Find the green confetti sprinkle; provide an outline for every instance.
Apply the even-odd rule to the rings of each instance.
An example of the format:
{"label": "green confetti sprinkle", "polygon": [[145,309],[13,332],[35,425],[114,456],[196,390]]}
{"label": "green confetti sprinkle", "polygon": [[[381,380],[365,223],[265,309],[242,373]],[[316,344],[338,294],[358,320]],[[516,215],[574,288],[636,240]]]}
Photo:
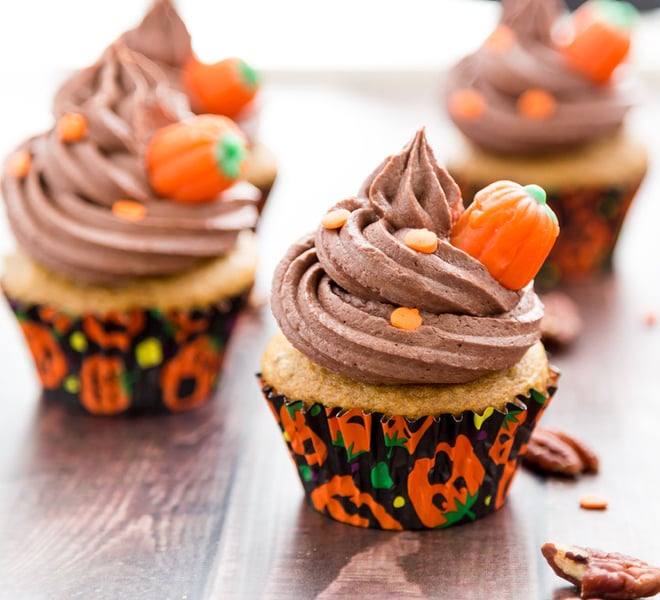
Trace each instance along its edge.
{"label": "green confetti sprinkle", "polygon": [[322,410],[320,405],[318,404],[314,404],[316,405],[313,405],[310,411],[311,416],[317,416],[321,411]]}

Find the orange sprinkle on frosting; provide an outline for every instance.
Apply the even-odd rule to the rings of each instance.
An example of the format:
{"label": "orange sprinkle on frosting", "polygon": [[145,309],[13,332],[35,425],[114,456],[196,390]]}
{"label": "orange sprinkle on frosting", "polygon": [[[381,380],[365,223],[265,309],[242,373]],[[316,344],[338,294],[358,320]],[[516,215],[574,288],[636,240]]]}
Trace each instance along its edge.
{"label": "orange sprinkle on frosting", "polygon": [[500,24],[496,28],[484,42],[485,47],[490,51],[494,53],[500,53],[505,51],[512,47],[515,42],[516,37],[514,31],[506,25]]}
{"label": "orange sprinkle on frosting", "polygon": [[337,209],[331,211],[324,215],[321,221],[322,226],[327,229],[337,229],[342,227],[346,222],[350,214],[350,211],[346,209]]}
{"label": "orange sprinkle on frosting", "polygon": [[421,229],[411,229],[405,234],[404,243],[411,249],[424,253],[431,254],[438,248],[438,238],[436,234],[427,229],[423,228]]}
{"label": "orange sprinkle on frosting", "polygon": [[485,112],[486,108],[486,99],[482,93],[472,88],[467,88],[454,91],[451,95],[448,102],[448,108],[451,115],[458,120],[472,121],[481,118]]}
{"label": "orange sprinkle on frosting", "polygon": [[82,114],[69,112],[62,115],[57,122],[56,127],[57,134],[61,141],[66,142],[75,142],[84,138],[87,133],[87,121]]}
{"label": "orange sprinkle on frosting", "polygon": [[531,89],[522,93],[519,97],[517,103],[517,109],[520,114],[525,117],[532,120],[546,120],[553,116],[556,111],[557,105],[556,99],[551,94],[544,90],[540,89]]}
{"label": "orange sprinkle on frosting", "polygon": [[608,501],[605,497],[597,495],[590,494],[586,494],[579,497],[579,504],[581,508],[589,510],[605,510],[608,505]]}
{"label": "orange sprinkle on frosting", "polygon": [[113,203],[112,207],[112,211],[115,216],[126,221],[134,222],[138,222],[144,219],[147,214],[147,208],[142,204],[132,200],[118,200]]}
{"label": "orange sprinkle on frosting", "polygon": [[418,329],[422,324],[422,319],[419,313],[419,310],[415,308],[399,307],[394,310],[391,314],[390,319],[391,324],[395,327],[403,330],[412,331]]}
{"label": "orange sprinkle on frosting", "polygon": [[7,173],[14,177],[21,179],[25,177],[28,173],[32,160],[30,153],[26,150],[20,150],[13,153],[8,159],[6,165],[6,169]]}

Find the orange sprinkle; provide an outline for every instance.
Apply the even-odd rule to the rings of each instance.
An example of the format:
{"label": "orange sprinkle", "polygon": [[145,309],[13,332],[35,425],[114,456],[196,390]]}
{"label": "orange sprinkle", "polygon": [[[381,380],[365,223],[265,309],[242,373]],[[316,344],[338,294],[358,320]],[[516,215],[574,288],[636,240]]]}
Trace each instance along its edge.
{"label": "orange sprinkle", "polygon": [[112,211],[115,216],[126,221],[137,222],[141,221],[146,217],[147,211],[146,207],[142,204],[138,202],[130,200],[118,200],[112,204]]}
{"label": "orange sprinkle", "polygon": [[533,120],[545,120],[553,116],[556,111],[557,103],[554,97],[546,91],[541,89],[531,89],[522,93],[519,97],[517,103],[517,110],[523,116]]}
{"label": "orange sprinkle", "polygon": [[505,25],[501,24],[496,27],[496,28],[484,42],[485,47],[490,51],[494,53],[500,53],[505,51],[514,45],[515,39],[515,34],[511,28]]}
{"label": "orange sprinkle", "polygon": [[6,167],[8,174],[20,179],[24,178],[28,173],[31,163],[32,158],[29,152],[25,150],[19,150],[12,154],[7,160]]}
{"label": "orange sprinkle", "polygon": [[412,331],[418,329],[422,324],[422,319],[417,308],[413,308],[399,307],[392,312],[390,318],[391,323],[394,327],[405,330]]}
{"label": "orange sprinkle", "polygon": [[449,111],[456,119],[469,121],[479,119],[485,113],[486,107],[486,99],[482,93],[472,88],[467,88],[454,91],[449,98],[448,107]]}
{"label": "orange sprinkle", "polygon": [[84,116],[78,113],[64,113],[59,119],[56,125],[56,131],[61,141],[66,142],[75,142],[81,140],[87,133],[87,121]]}
{"label": "orange sprinkle", "polygon": [[346,222],[350,214],[350,211],[346,209],[337,209],[329,212],[322,218],[321,223],[324,228],[329,229],[337,229],[342,227]]}
{"label": "orange sprinkle", "polygon": [[644,316],[644,321],[646,325],[651,326],[655,325],[657,321],[657,317],[655,313],[651,311],[650,311]]}
{"label": "orange sprinkle", "polygon": [[405,234],[404,241],[405,244],[412,249],[420,252],[429,254],[435,252],[438,246],[438,238],[436,234],[424,228],[420,229],[411,229]]}
{"label": "orange sprinkle", "polygon": [[590,494],[586,494],[579,497],[579,504],[581,508],[589,510],[605,510],[608,505],[608,501],[605,497],[597,495]]}

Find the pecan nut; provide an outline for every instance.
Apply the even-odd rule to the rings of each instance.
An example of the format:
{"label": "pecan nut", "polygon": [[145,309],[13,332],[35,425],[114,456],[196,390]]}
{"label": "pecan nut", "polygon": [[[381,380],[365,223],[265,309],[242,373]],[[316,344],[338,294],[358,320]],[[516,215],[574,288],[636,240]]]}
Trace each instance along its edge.
{"label": "pecan nut", "polygon": [[558,430],[537,427],[533,432],[528,443],[527,451],[523,458],[523,464],[527,467],[545,475],[575,476],[584,472],[595,473],[599,468],[599,460],[594,451],[581,441],[569,434]]}
{"label": "pecan nut", "polygon": [[541,547],[541,552],[555,573],[578,587],[582,598],[599,598],[603,600],[630,600],[660,594],[660,568],[652,566],[638,559],[617,553],[604,552],[596,549],[547,542]]}
{"label": "pecan nut", "polygon": [[544,313],[541,323],[541,333],[542,341],[550,347],[562,347],[567,346],[574,342],[582,332],[583,326],[582,320],[578,306],[566,293],[555,291],[540,295],[544,308]]}

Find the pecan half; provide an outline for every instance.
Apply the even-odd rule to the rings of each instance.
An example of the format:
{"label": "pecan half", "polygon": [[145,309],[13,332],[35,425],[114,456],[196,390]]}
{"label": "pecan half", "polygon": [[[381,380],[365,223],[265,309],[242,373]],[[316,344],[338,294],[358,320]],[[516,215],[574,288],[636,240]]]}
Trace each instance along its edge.
{"label": "pecan half", "polygon": [[544,315],[541,321],[541,331],[542,341],[550,347],[563,347],[569,345],[579,337],[583,328],[582,320],[578,306],[567,294],[557,291],[542,294],[540,298],[544,306]]}
{"label": "pecan half", "polygon": [[603,600],[632,600],[637,598],[648,597],[660,593],[660,568],[654,567],[638,559],[617,553],[610,553],[590,548],[556,544],[547,541],[540,550],[555,573],[578,587],[582,598],[599,598]]}
{"label": "pecan half", "polygon": [[596,454],[585,444],[570,434],[557,430],[537,427],[532,433],[528,444],[526,453],[523,458],[523,464],[527,467],[545,475],[575,476],[584,472],[596,473],[599,468],[599,460]]}

